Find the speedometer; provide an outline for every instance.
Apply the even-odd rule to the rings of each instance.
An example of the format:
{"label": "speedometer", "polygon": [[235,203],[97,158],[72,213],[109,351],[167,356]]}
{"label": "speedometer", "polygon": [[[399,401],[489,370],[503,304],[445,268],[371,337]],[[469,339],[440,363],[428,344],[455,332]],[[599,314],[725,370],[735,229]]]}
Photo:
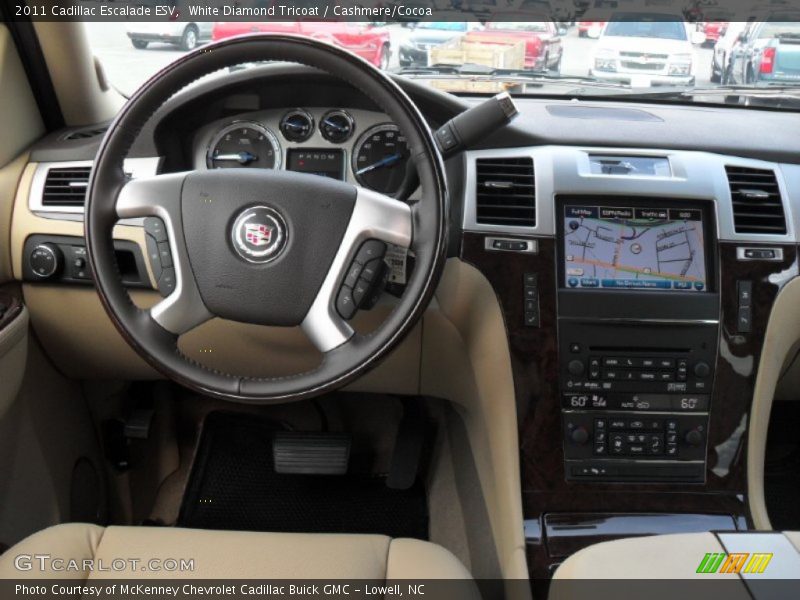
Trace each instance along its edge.
{"label": "speedometer", "polygon": [[213,138],[207,153],[207,167],[211,169],[224,168],[276,168],[281,166],[281,155],[280,146],[276,137],[270,130],[255,122],[237,122],[229,125],[220,130]]}
{"label": "speedometer", "polygon": [[385,194],[392,194],[399,189],[405,177],[409,153],[405,138],[395,124],[387,123],[374,126],[364,132],[357,142],[353,151],[352,166],[355,178],[360,185]]}

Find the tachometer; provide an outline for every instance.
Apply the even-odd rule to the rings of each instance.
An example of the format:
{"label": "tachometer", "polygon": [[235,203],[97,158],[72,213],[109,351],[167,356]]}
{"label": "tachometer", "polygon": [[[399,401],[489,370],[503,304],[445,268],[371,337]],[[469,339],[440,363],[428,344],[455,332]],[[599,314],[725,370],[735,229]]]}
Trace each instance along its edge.
{"label": "tachometer", "polygon": [[280,146],[276,137],[270,130],[255,122],[237,122],[229,125],[220,130],[214,137],[209,147],[207,155],[207,168],[278,168],[281,164],[281,153]]}
{"label": "tachometer", "polygon": [[397,191],[405,178],[409,152],[405,138],[395,124],[387,123],[374,126],[367,130],[357,141],[352,156],[352,166],[355,177],[359,184],[378,192],[386,194],[391,194]]}

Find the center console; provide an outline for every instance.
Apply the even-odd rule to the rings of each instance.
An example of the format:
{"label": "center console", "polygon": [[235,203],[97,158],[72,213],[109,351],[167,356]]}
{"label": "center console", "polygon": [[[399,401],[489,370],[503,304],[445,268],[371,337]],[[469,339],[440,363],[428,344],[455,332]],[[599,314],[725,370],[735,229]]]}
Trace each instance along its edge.
{"label": "center console", "polygon": [[705,482],[707,437],[719,326],[719,299],[715,268],[715,234],[711,208],[706,202],[649,198],[557,197],[558,331],[559,376],[566,480],[576,481]]}

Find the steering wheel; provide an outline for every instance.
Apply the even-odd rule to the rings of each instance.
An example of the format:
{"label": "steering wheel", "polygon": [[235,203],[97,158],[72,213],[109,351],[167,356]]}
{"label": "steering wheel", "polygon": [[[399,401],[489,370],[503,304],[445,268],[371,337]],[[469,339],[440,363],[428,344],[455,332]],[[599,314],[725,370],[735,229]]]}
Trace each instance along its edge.
{"label": "steering wheel", "polygon": [[[410,99],[390,78],[364,60],[325,42],[287,35],[248,35],[219,42],[189,53],[151,78],[126,104],[108,130],[97,154],[87,194],[85,227],[87,250],[99,296],[111,319],[128,343],[151,365],[171,379],[200,393],[242,402],[265,403],[307,397],[340,387],[374,365],[416,324],[431,298],[445,260],[448,203],[443,163],[427,123]],[[409,204],[360,187],[314,175],[267,169],[200,170],[128,179],[122,162],[145,123],[167,99],[197,79],[229,66],[258,61],[288,61],[313,67],[339,78],[365,94],[396,123],[404,134],[419,176],[422,200]],[[214,371],[186,357],[178,347],[178,336],[214,317],[261,325],[300,326],[324,357],[315,369],[286,377],[257,377]],[[145,311],[133,304],[122,282],[115,258],[112,231],[119,218],[159,217],[163,223],[176,272],[173,292]],[[383,323],[367,336],[356,333],[347,320],[347,286],[368,275],[371,257],[380,255],[384,243],[410,249],[416,260],[404,293]]]}

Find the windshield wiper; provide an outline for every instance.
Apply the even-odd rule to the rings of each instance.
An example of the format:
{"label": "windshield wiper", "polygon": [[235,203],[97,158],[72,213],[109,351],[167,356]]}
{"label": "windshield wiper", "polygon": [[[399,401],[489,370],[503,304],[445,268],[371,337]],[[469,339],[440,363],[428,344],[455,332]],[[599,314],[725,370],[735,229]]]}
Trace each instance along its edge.
{"label": "windshield wiper", "polygon": [[767,84],[758,86],[722,85],[710,87],[694,87],[690,88],[672,87],[653,90],[634,89],[629,95],[630,97],[646,99],[650,98],[659,99],[679,99],[694,98],[702,96],[737,96],[747,98],[766,98],[800,100],[800,91],[799,87],[779,84]]}
{"label": "windshield wiper", "polygon": [[544,72],[529,71],[525,70],[496,68],[472,63],[467,63],[462,65],[442,64],[414,67],[404,67],[393,73],[409,77],[466,78],[477,80],[500,81],[514,83],[549,85],[553,84],[574,86],[576,84],[609,89],[629,89],[626,85],[614,82],[602,81],[588,77],[574,76],[566,76]]}

